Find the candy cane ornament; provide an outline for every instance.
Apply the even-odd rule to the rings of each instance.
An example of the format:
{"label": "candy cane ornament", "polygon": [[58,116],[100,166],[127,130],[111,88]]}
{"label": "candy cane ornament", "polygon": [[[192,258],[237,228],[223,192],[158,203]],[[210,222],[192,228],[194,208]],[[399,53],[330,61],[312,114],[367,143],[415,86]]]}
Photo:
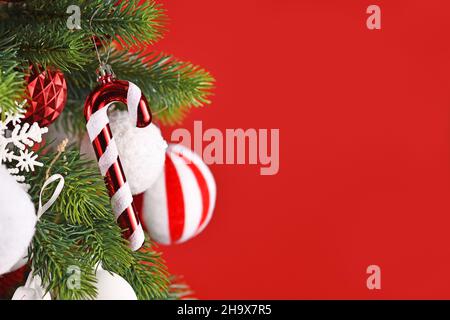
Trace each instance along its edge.
{"label": "candy cane ornament", "polygon": [[113,74],[108,69],[103,69],[99,81],[99,85],[88,97],[85,103],[84,109],[84,113],[87,123],[87,131],[91,142],[94,148],[98,161],[99,168],[108,189],[114,214],[119,225],[123,231],[122,236],[129,240],[130,248],[134,251],[139,249],[142,245],[145,239],[143,230],[134,205],[131,191],[126,179],[119,157],[118,150],[109,126],[109,119],[107,113],[108,109],[113,103],[121,102],[127,105],[129,115],[132,122],[138,127],[145,127],[151,123],[151,115],[147,100],[136,85],[127,81],[116,80]]}

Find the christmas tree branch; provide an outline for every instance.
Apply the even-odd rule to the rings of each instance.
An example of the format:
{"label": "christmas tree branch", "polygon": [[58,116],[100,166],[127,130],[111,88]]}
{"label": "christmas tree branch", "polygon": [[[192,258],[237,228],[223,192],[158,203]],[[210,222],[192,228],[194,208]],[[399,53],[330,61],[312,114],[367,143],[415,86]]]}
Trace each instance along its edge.
{"label": "christmas tree branch", "polygon": [[[18,55],[20,59],[43,67],[50,66],[69,72],[73,70],[80,70],[89,62],[96,59],[92,38],[93,34],[105,44],[113,40],[117,40],[123,45],[131,46],[141,44],[148,44],[161,38],[164,28],[165,14],[159,5],[152,1],[140,6],[138,0],[124,1],[115,4],[113,0],[109,2],[102,0],[85,0],[81,1],[65,0],[48,1],[32,0],[25,3],[13,4],[9,6],[0,6],[0,35],[14,28],[16,32],[15,42],[18,47]],[[65,12],[70,5],[79,5],[81,12],[81,29],[70,30],[66,25],[69,15]]]}
{"label": "christmas tree branch", "polygon": [[[69,225],[60,224],[52,221],[57,219],[57,214],[46,212],[36,227],[36,231],[29,254],[32,260],[32,266],[35,274],[40,276],[46,289],[51,292],[56,299],[91,299],[96,296],[95,277],[93,270],[95,265],[91,262],[79,258],[83,255],[76,243],[77,237],[73,237],[73,228]],[[76,267],[80,272],[80,282],[78,287],[74,290],[70,287],[69,283],[71,272]]]}
{"label": "christmas tree branch", "polygon": [[[68,84],[68,99],[64,111],[57,121],[68,133],[85,134],[83,107],[86,97],[96,85],[96,71],[98,63],[92,40],[100,41],[99,49],[104,58],[108,48],[113,49],[109,62],[119,79],[128,80],[137,84],[148,99],[156,120],[164,124],[178,123],[191,108],[207,105],[215,81],[207,71],[190,63],[177,60],[172,55],[129,51],[161,39],[164,29],[165,13],[161,6],[152,0],[140,5],[141,0],[118,1],[92,0],[25,0],[8,2],[0,1],[0,106],[2,114],[17,111],[17,103],[25,98],[26,77],[32,65],[39,68],[56,68],[63,71]],[[170,281],[164,261],[148,239],[141,250],[134,252],[130,250],[113,215],[108,194],[96,163],[84,159],[74,147],[69,150],[54,153],[48,145],[38,152],[44,166],[26,174],[26,180],[30,186],[29,193],[34,203],[38,204],[42,185],[51,174],[61,174],[65,179],[64,187],[56,201],[37,223],[35,235],[29,250],[33,272],[41,277],[44,286],[57,299],[92,299],[96,297],[96,269],[101,264],[104,269],[120,275],[132,286],[139,299],[182,299],[191,293],[185,284]],[[67,13],[68,7],[74,5],[80,8],[81,28],[70,29],[66,24],[71,13]],[[42,193],[42,203],[47,202],[53,193],[55,185],[51,185]],[[79,270],[79,285],[73,285],[74,270]],[[127,47],[122,52],[115,47]]]}
{"label": "christmas tree branch", "polygon": [[103,0],[97,0],[95,5],[86,6],[83,11],[86,18],[85,24],[89,25],[92,16],[92,30],[95,35],[106,37],[112,37],[116,40],[127,46],[152,44],[155,41],[160,39],[165,29],[164,24],[166,21],[166,17],[161,6],[153,1],[148,1],[144,5],[139,5],[140,0],[123,1],[116,3],[112,2],[109,6],[104,4]]}
{"label": "christmas tree branch", "polygon": [[199,107],[210,104],[209,97],[214,85],[214,79],[209,72],[188,62],[183,62],[176,59],[173,56],[162,53],[157,54],[153,53],[144,54],[144,55],[138,53],[132,54],[121,52],[117,52],[112,58],[112,64],[115,72],[121,79],[130,79],[139,86],[149,100],[152,110],[156,114],[156,118],[164,124],[171,124],[180,122],[188,109],[192,107]]}
{"label": "christmas tree branch", "polygon": [[91,49],[91,44],[87,42],[81,33],[68,33],[62,28],[56,28],[43,24],[36,27],[27,25],[17,31],[16,36],[18,48],[18,57],[21,61],[30,62],[36,66],[45,68],[51,66],[69,72],[74,69],[79,69],[95,57],[94,53]]}
{"label": "christmas tree branch", "polygon": [[141,290],[137,291],[138,298],[143,300],[156,299],[168,299],[168,292],[169,280],[167,271],[160,254],[153,249],[152,243],[147,240],[141,250],[132,253],[134,260],[132,265],[122,276],[130,283],[133,288],[140,288]]}
{"label": "christmas tree branch", "polygon": [[24,86],[25,88],[23,73],[17,70],[19,66],[16,58],[17,54],[17,48],[14,44],[14,37],[5,33],[0,35],[0,108],[2,119],[6,113],[14,113],[18,111],[17,103],[20,103],[23,98]]}
{"label": "christmas tree branch", "polygon": [[194,292],[186,282],[185,284],[185,282],[181,276],[177,276],[173,275],[170,278],[169,295],[169,299],[172,300],[187,300],[185,299],[193,300],[195,299],[194,294]]}
{"label": "christmas tree branch", "polygon": [[[117,78],[131,81],[139,86],[149,101],[156,119],[165,124],[177,123],[181,121],[190,108],[203,106],[210,103],[209,97],[214,86],[214,78],[205,70],[190,63],[180,61],[167,54],[157,54],[153,53],[145,54],[114,51],[110,61]],[[69,102],[62,118],[69,117],[58,122],[66,130],[73,130],[80,129],[84,131],[85,123],[82,110],[85,98],[97,83],[95,71],[97,67],[97,63],[93,61],[85,67],[84,72],[76,71],[67,76]]]}
{"label": "christmas tree branch", "polygon": [[[95,269],[100,261],[104,269],[116,273],[129,282],[140,299],[165,299],[168,295],[168,275],[160,254],[154,251],[148,241],[143,251],[133,252],[128,248],[127,240],[121,238],[121,231],[114,218],[103,180],[94,164],[82,158],[78,150],[68,150],[59,156],[50,169],[50,174],[58,173],[65,177],[65,185],[57,200],[41,218],[36,227],[36,233],[29,253],[35,273],[41,277],[45,286],[59,299],[88,299],[96,297],[95,276]],[[44,166],[29,174],[27,181],[32,185],[29,191],[34,203],[38,203],[40,190],[49,169]],[[69,286],[73,268],[80,270],[80,283],[78,288]],[[49,153],[39,158],[45,163],[51,163],[55,158],[55,153]],[[42,200],[44,204],[54,192],[50,187],[43,192]]]}

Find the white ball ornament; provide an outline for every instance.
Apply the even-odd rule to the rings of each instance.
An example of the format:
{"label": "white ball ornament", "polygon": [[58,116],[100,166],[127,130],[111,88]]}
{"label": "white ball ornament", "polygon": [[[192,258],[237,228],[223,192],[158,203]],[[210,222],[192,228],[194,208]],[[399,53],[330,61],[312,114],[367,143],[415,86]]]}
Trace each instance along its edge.
{"label": "white ball ornament", "polygon": [[35,231],[35,227],[37,219],[34,206],[28,194],[16,181],[3,166],[0,166],[0,274],[7,273],[23,265],[26,261],[25,257]]}
{"label": "white ball ornament", "polygon": [[[148,189],[157,179],[161,174],[164,168],[165,154],[167,147],[166,141],[162,137],[160,129],[153,124],[143,128],[137,128],[131,121],[128,112],[116,110],[109,115],[110,121],[110,127],[117,146],[121,163],[131,190],[134,195],[141,193]],[[92,157],[93,149],[89,142],[82,141],[81,148],[82,153],[88,154],[88,157]]]}
{"label": "white ball ornament", "polygon": [[32,272],[30,272],[26,284],[17,288],[11,300],[51,300],[51,296],[49,292],[48,292],[43,288],[41,278],[37,275],[33,277]]}
{"label": "white ball ornament", "polygon": [[26,250],[22,258],[17,261],[19,262],[17,262],[12,266],[8,272],[10,273],[15,271],[21,268],[27,264],[28,260],[28,250]]}
{"label": "white ball ornament", "polygon": [[164,173],[158,179],[153,186],[144,193],[142,208],[140,212],[142,223],[152,239],[161,244],[182,243],[194,237],[205,229],[212,217],[216,199],[216,186],[214,178],[208,167],[198,155],[182,145],[170,144],[166,154],[166,159]]}
{"label": "white ball ornament", "polygon": [[97,291],[97,295],[96,300],[137,300],[137,297],[133,289],[127,281],[120,276],[114,273],[104,270],[100,265],[96,272],[97,284],[96,282]]}

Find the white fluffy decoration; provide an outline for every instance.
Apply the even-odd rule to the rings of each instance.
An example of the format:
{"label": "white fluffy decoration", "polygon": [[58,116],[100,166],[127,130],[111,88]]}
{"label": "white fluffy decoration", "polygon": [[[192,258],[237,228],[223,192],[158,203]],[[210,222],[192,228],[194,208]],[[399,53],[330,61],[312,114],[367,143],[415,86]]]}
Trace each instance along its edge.
{"label": "white fluffy decoration", "polygon": [[110,113],[110,126],[119,151],[120,158],[127,180],[134,195],[141,193],[150,188],[157,179],[163,172],[165,160],[165,154],[167,147],[166,141],[164,140],[158,127],[153,124],[151,124],[144,128],[136,128],[126,111],[115,111]]}
{"label": "white fluffy decoration", "polygon": [[51,300],[51,294],[45,290],[42,285],[41,279],[38,275],[34,276],[30,273],[28,277],[32,279],[27,279],[27,283],[23,286],[17,288],[11,300]]}
{"label": "white fluffy decoration", "polygon": [[[160,129],[156,126],[152,124],[144,128],[137,128],[130,122],[130,118],[126,111],[120,111],[116,110],[110,113],[110,127],[119,152],[120,158],[127,180],[134,195],[144,192],[151,187],[162,173],[164,168],[165,152],[167,148],[167,144],[161,135]],[[94,150],[87,134],[83,138],[80,145],[80,152],[87,158],[97,162]]]}
{"label": "white fluffy decoration", "polygon": [[20,258],[18,262],[17,262],[12,266],[8,272],[13,272],[21,268],[27,264],[28,260],[28,256],[27,258],[28,252],[28,247],[23,254],[22,258]]}
{"label": "white fluffy decoration", "polygon": [[37,218],[35,212],[34,206],[29,196],[8,172],[3,166],[0,166],[0,275],[9,272],[26,255],[27,249],[31,241],[34,234]]}
{"label": "white fluffy decoration", "polygon": [[100,266],[99,266],[96,272],[97,284],[96,283],[97,291],[97,295],[96,300],[137,300],[137,297],[133,289],[127,281],[118,275],[105,270]]}

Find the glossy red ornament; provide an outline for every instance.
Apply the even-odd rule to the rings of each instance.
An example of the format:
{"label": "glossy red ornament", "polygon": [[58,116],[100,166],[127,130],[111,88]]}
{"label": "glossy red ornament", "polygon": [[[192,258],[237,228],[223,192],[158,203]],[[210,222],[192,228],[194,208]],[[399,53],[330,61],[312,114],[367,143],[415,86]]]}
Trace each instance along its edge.
{"label": "glossy red ornament", "polygon": [[100,84],[88,97],[85,103],[84,112],[87,123],[87,130],[98,160],[100,171],[104,178],[111,200],[112,208],[117,221],[123,231],[122,236],[129,240],[131,249],[136,250],[140,248],[144,241],[144,233],[135,207],[133,202],[133,198],[120,161],[117,148],[110,129],[107,113],[107,109],[115,102],[120,102],[126,104],[131,118],[134,124],[138,127],[145,127],[151,123],[151,116],[147,100],[138,87],[132,83],[127,81],[116,80],[111,73],[104,73],[99,79]]}
{"label": "glossy red ornament", "polygon": [[56,120],[64,109],[67,99],[67,85],[63,73],[58,70],[51,70],[47,69],[41,72],[37,71],[35,68],[31,68],[31,73],[27,80],[28,84],[26,90],[26,96],[28,100],[28,106],[24,121],[31,123],[37,122],[42,127],[48,126]]}

